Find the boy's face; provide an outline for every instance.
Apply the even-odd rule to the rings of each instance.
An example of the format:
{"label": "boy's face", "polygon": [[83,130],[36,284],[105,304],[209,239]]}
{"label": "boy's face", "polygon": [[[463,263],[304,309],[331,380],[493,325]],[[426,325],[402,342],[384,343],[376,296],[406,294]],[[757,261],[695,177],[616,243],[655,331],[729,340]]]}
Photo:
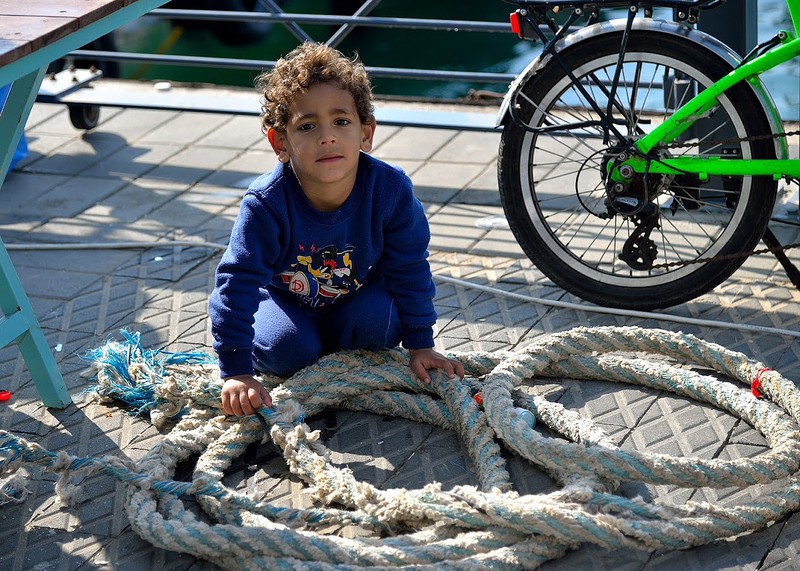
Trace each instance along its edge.
{"label": "boy's face", "polygon": [[338,192],[349,193],[354,184],[359,160],[359,151],[370,152],[376,124],[361,124],[353,97],[350,92],[330,83],[318,83],[296,97],[291,107],[285,133],[269,129],[268,139],[281,162],[290,162],[306,194],[329,194]]}

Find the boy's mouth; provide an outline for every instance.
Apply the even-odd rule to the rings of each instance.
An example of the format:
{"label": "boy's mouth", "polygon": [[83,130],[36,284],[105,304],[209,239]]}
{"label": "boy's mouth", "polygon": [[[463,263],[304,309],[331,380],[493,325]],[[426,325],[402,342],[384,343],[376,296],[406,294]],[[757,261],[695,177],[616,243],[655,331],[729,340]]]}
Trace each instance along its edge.
{"label": "boy's mouth", "polygon": [[322,156],[317,159],[317,162],[325,163],[330,162],[334,162],[338,160],[343,158],[343,156],[338,154],[327,154]]}

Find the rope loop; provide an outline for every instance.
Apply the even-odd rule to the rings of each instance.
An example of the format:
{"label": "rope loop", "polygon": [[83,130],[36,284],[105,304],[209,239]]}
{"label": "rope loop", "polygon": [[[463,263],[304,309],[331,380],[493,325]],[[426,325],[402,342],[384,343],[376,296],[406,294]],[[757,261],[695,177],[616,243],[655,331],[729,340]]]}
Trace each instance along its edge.
{"label": "rope loop", "polygon": [[[520,351],[449,353],[463,363],[468,377],[454,382],[435,372],[429,385],[418,380],[407,365],[407,354],[401,350],[344,352],[330,355],[288,379],[261,378],[272,394],[274,407],[247,418],[227,418],[220,409],[220,380],[213,359],[198,353],[172,354],[142,349],[138,334],[125,332],[123,342],[110,341],[90,355],[98,384],[94,391],[105,400],[120,400],[159,423],[175,422],[174,426],[140,461],[133,463],[109,458],[81,459],[50,451],[0,430],[0,472],[10,473],[26,462],[66,475],[100,469],[130,485],[127,508],[133,528],[144,538],[160,548],[194,554],[229,569],[281,569],[306,565],[320,569],[413,566],[420,569],[463,568],[532,569],[587,542],[610,549],[682,549],[762,529],[800,508],[800,391],[779,373],[743,355],[686,334],[635,327],[581,327],[541,337]],[[732,459],[679,457],[624,449],[588,418],[528,389],[543,379],[624,382],[710,404],[746,422],[763,434],[770,447],[757,457]],[[304,419],[334,407],[400,417],[455,431],[467,450],[479,485],[443,490],[436,481],[418,489],[383,489],[356,479],[349,468],[332,464],[329,451]],[[290,472],[304,481],[314,508],[283,508],[264,498],[227,488],[222,482],[225,472],[249,445],[269,438],[280,448]],[[755,498],[732,506],[702,504],[666,505],[615,493],[624,481],[684,487],[745,488],[779,481],[782,488],[743,496]],[[559,486],[551,492],[521,495],[515,490],[501,449],[512,451],[552,477]],[[372,534],[352,539],[321,532],[333,525],[357,525]],[[173,481],[175,465],[191,457],[198,457],[192,482]],[[193,495],[214,524],[184,508],[181,496]],[[518,407],[535,413],[535,428],[518,414]],[[480,390],[480,404],[472,397]]]}

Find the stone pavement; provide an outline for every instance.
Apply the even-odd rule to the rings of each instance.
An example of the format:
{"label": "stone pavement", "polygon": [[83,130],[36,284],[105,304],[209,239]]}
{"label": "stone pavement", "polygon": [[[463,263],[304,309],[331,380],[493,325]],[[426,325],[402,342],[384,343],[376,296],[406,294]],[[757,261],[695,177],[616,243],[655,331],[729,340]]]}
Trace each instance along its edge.
{"label": "stone pavement", "polygon": [[[141,332],[144,347],[172,350],[211,349],[206,303],[220,251],[212,247],[169,246],[146,249],[77,249],[79,244],[193,239],[217,244],[226,242],[242,194],[251,179],[276,164],[255,118],[166,111],[103,108],[100,126],[87,134],[72,128],[65,107],[37,104],[26,128],[31,154],[0,190],[0,231],[20,275],[76,403],[62,411],[42,408],[23,362],[14,346],[0,350],[0,388],[13,392],[12,400],[0,404],[0,428],[54,449],[81,456],[120,455],[136,460],[162,437],[148,422],[124,414],[119,408],[93,402],[81,392],[87,385],[80,356],[126,327]],[[503,221],[497,188],[495,158],[500,135],[378,126],[374,155],[403,166],[412,176],[432,227],[431,262],[436,275],[459,280],[438,282],[437,346],[447,350],[513,350],[543,335],[582,325],[636,325],[684,331],[753,357],[800,383],[800,341],[773,331],[742,331],[705,325],[601,313],[551,284],[524,256]],[[59,569],[215,569],[213,565],[188,555],[163,551],[143,541],[131,529],[124,510],[125,488],[107,475],[92,476],[74,506],[61,506],[53,491],[53,476],[30,468],[26,502],[0,507],[0,570]],[[738,458],[763,453],[767,442],[747,424],[715,408],[640,388],[565,380],[551,386],[550,398],[594,420],[618,442],[635,449],[684,456]],[[348,465],[357,476],[382,488],[419,487],[436,480],[446,489],[458,484],[476,484],[461,443],[445,430],[369,414],[340,411],[311,423],[322,430],[335,462]],[[581,547],[543,569],[800,569],[800,513],[761,532],[691,550],[655,554]],[[792,330],[800,329],[800,292],[793,288],[772,256],[757,256],[714,291],[663,315]],[[300,482],[289,476],[286,466],[266,447],[237,462],[226,481],[231,486],[268,488],[276,505],[308,505]],[[701,499],[724,505],[751,498],[748,491],[643,486],[635,492],[652,495],[668,505]],[[511,457],[509,469],[520,494],[553,491],[553,482],[527,463]],[[60,243],[64,249],[37,251],[24,245]],[[533,298],[573,302],[575,307],[553,307]],[[790,257],[800,263],[796,249]]]}

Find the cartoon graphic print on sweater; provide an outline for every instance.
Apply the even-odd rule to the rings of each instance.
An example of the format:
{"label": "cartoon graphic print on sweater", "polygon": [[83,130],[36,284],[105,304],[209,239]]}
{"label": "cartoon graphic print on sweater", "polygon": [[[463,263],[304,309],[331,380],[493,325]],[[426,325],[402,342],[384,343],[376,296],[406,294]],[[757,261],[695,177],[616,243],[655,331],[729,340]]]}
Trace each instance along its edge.
{"label": "cartoon graphic print on sweater", "polygon": [[[318,250],[313,244],[310,249],[310,255],[302,254],[297,255],[297,263],[292,265],[290,270],[281,273],[281,279],[291,292],[299,296],[303,302],[312,307],[322,306],[332,302],[338,298],[349,294],[358,289],[361,285],[354,277],[351,254],[353,250],[352,246],[347,245],[341,253],[335,245],[329,245]],[[303,253],[306,249],[301,245],[299,249]]]}

